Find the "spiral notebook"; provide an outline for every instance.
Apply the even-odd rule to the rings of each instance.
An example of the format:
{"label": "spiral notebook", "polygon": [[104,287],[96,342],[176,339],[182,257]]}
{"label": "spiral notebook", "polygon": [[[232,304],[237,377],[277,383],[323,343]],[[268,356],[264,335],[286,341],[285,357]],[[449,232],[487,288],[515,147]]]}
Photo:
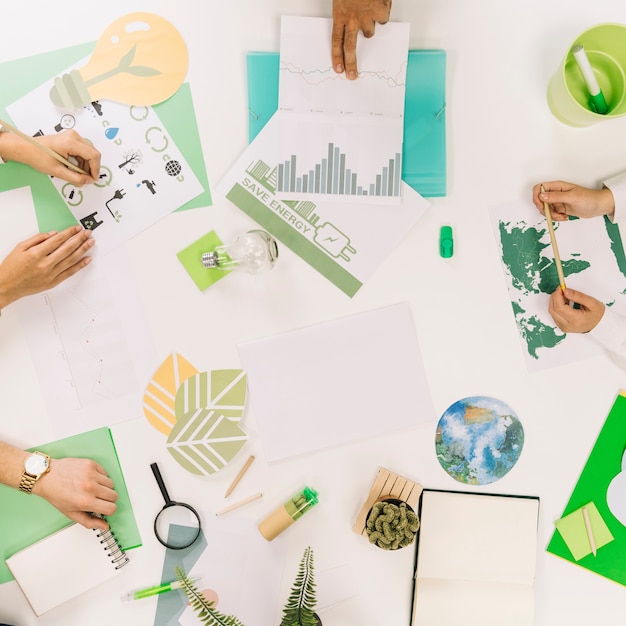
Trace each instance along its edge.
{"label": "spiral notebook", "polygon": [[120,546],[111,531],[90,530],[78,524],[73,524],[14,554],[6,561],[7,565],[36,615],[38,616],[114,577],[130,561]]}

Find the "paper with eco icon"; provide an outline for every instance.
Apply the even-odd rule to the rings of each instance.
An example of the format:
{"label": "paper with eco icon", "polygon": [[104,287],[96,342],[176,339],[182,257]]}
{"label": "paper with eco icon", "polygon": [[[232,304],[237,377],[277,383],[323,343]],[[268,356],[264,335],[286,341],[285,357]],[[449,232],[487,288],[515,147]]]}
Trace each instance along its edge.
{"label": "paper with eco icon", "polygon": [[144,412],[149,422],[167,437],[166,447],[175,460],[189,472],[201,475],[208,475],[218,471],[231,461],[247,441],[248,436],[239,424],[244,411],[247,392],[246,376],[243,370],[233,369],[200,372],[180,355],[172,353],[163,362],[151,380],[144,395]]}

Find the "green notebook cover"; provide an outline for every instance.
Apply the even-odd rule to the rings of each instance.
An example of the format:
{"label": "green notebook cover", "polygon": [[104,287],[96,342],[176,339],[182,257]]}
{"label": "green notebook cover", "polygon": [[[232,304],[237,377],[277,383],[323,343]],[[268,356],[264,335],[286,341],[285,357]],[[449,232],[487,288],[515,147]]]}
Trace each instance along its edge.
{"label": "green notebook cover", "polygon": [[[445,117],[446,95],[446,53],[442,50],[411,50],[408,56],[406,83],[403,154],[402,159],[402,179],[424,197],[445,196],[447,187],[446,168],[446,121]],[[279,53],[269,52],[248,52],[247,57],[248,103],[249,109],[249,141],[253,140],[278,108]]]}
{"label": "green notebook cover", "polygon": [[[53,459],[66,457],[87,458],[94,460],[104,467],[112,480],[118,496],[116,512],[107,519],[122,549],[127,550],[141,545],[141,540],[110,429],[105,427],[32,448],[50,455]],[[0,553],[2,557],[0,564],[0,584],[13,579],[5,563],[6,558],[68,525],[72,522],[43,498],[23,493],[5,485],[0,485]]]}
{"label": "green notebook cover", "polygon": [[[49,79],[62,73],[69,67],[89,55],[93,49],[94,42],[45,53],[0,64],[0,118],[10,120],[5,108]],[[177,210],[182,210],[211,205],[211,194],[189,86],[186,82],[171,98],[153,107],[167,130],[184,155],[203,188],[204,192]],[[41,232],[64,229],[77,222],[47,175],[42,174],[23,164],[11,162],[0,167],[0,192],[26,186],[31,188],[39,228]]]}
{"label": "green notebook cover", "polygon": [[547,551],[571,562],[626,586],[626,528],[611,512],[607,504],[606,497],[608,487],[614,477],[621,472],[622,457],[626,448],[626,396],[623,391],[617,397],[602,428],[570,498],[563,512],[562,517],[591,502],[595,503],[598,512],[613,536],[615,540],[598,549],[596,557],[590,554],[576,561],[559,532],[555,530],[547,547]]}

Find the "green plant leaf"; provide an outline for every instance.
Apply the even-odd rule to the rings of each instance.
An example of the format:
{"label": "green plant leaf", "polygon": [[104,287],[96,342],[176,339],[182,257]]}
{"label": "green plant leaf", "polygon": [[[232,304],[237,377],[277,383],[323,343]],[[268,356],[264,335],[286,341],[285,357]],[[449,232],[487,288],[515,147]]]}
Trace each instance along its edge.
{"label": "green plant leaf", "polygon": [[133,60],[136,52],[136,44],[120,59],[119,68],[121,69],[125,69],[129,67]]}
{"label": "green plant leaf", "polygon": [[212,408],[235,421],[239,421],[243,415],[246,399],[247,388],[246,383],[247,379],[243,370],[234,370],[213,370],[209,372],[202,372],[188,378],[181,384],[176,393],[175,404],[175,411],[177,418],[196,409],[205,408]]}
{"label": "green plant leaf", "polygon": [[319,622],[314,610],[316,603],[316,595],[314,577],[314,561],[312,548],[310,546],[306,548],[300,563],[298,571],[288,599],[283,611],[283,617],[281,622],[281,626],[317,626]]}
{"label": "green plant leaf", "polygon": [[124,71],[133,75],[141,77],[147,77],[159,75],[162,73],[160,71],[150,67],[144,66],[132,66],[124,69]]}
{"label": "green plant leaf", "polygon": [[176,423],[169,434],[166,445],[169,452],[186,470],[199,475],[208,475],[220,470],[236,455],[247,440],[248,436],[239,426],[244,409],[246,397],[246,376],[242,370],[215,370],[209,373],[203,372],[187,378],[180,386],[176,393],[175,404]]}
{"label": "green plant leaf", "polygon": [[209,600],[202,594],[188,577],[182,568],[175,566],[175,573],[177,578],[182,584],[182,588],[199,619],[201,624],[209,626],[245,626],[239,619],[232,615],[226,615],[218,611],[214,607],[214,602]]}

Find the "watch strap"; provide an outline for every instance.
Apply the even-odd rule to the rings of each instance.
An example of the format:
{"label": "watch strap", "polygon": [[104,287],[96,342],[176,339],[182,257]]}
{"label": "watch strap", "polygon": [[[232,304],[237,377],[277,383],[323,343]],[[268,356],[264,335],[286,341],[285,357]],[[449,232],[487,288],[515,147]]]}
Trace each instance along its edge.
{"label": "watch strap", "polygon": [[31,494],[34,485],[39,477],[26,473],[26,471],[23,471],[20,482],[19,486],[19,490],[26,493]]}

